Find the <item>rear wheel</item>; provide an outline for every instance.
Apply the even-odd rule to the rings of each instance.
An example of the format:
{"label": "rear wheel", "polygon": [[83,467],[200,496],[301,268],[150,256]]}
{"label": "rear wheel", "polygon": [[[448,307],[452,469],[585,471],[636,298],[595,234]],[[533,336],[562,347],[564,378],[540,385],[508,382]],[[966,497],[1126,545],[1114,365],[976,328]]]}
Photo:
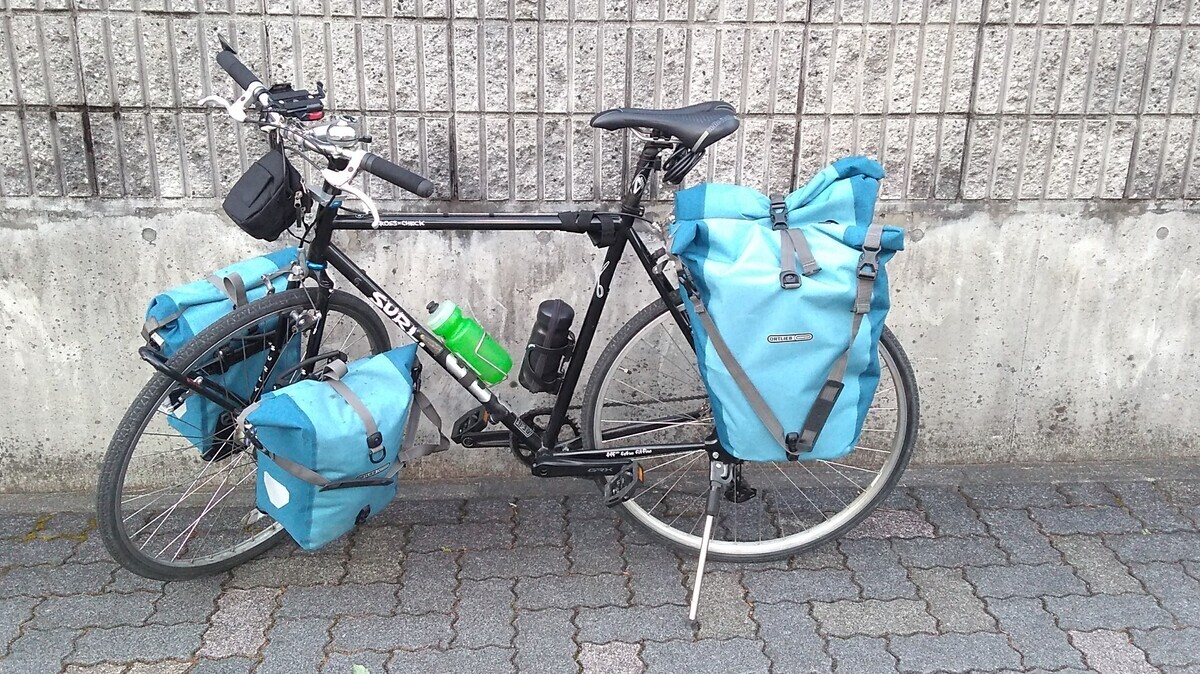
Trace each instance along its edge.
{"label": "rear wheel", "polygon": [[[895,487],[914,449],[918,418],[918,395],[910,362],[892,333],[885,328],[879,347],[881,382],[854,451],[839,460],[777,463],[747,462],[737,465],[738,482],[724,494],[709,550],[711,558],[729,561],[766,561],[788,557],[837,538],[864,520]],[[643,309],[617,333],[599,358],[583,399],[582,425],[585,447],[611,449],[626,446],[704,442],[714,431],[711,407],[691,347],[661,299]],[[617,506],[622,516],[659,542],[690,551],[699,551],[709,474],[709,457],[703,450],[639,461],[646,477],[631,499]],[[634,423],[646,429],[635,434],[625,433]]]}
{"label": "rear wheel", "polygon": [[[157,372],[138,395],[119,425],[102,463],[97,496],[98,524],[105,545],[115,560],[137,575],[164,580],[197,578],[227,570],[264,552],[283,536],[282,527],[255,508],[256,455],[229,437],[232,424],[226,417],[201,429],[180,418],[183,405],[203,403],[181,395],[184,390],[166,375]],[[256,352],[261,353],[262,336],[282,326],[286,343],[297,343],[300,353],[288,363],[332,350],[342,350],[351,359],[386,351],[390,346],[389,334],[374,310],[363,301],[344,292],[332,291],[324,317],[316,309],[318,289],[302,288],[270,295],[232,312],[193,338],[170,359],[169,366],[192,377],[203,376],[251,391],[261,367],[247,367]],[[320,319],[325,318],[320,343],[309,339]],[[275,368],[282,375],[288,367],[280,360]],[[294,375],[276,381],[275,386],[285,386]]]}

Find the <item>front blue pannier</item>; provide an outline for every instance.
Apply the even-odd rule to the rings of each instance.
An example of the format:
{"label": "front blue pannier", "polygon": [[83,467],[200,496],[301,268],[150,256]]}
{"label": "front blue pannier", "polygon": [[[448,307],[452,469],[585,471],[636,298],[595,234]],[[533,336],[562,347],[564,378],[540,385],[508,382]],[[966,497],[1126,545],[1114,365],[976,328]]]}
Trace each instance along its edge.
{"label": "front blue pannier", "polygon": [[[159,294],[152,299],[148,307],[142,333],[144,339],[168,359],[203,330],[237,308],[265,296],[274,289],[274,280],[286,281],[285,277],[301,254],[297,247],[289,247],[266,255],[254,257],[222,268],[204,279],[185,284]],[[180,387],[170,395],[166,422],[201,451],[206,459],[222,457],[229,448],[235,421],[218,404]],[[224,350],[238,355],[237,341],[244,347],[240,355],[207,366],[206,377],[244,399],[250,397],[268,357],[262,336],[277,327],[277,320],[258,324],[258,333],[243,335]],[[285,372],[300,361],[300,339],[294,335],[285,346],[273,369],[273,373]],[[274,382],[269,381],[263,390],[274,388]]]}
{"label": "front blue pannier", "polygon": [[215,271],[207,278],[173,288],[154,297],[148,307],[142,333],[147,342],[157,347],[163,355],[169,358],[187,342],[206,328],[236,308],[266,295],[273,287],[272,281],[287,274],[300,255],[299,248],[289,247],[266,255],[250,258]]}
{"label": "front blue pannier", "polygon": [[404,462],[447,447],[444,437],[440,445],[412,445],[417,418],[412,409],[414,403],[440,427],[440,421],[416,388],[414,371],[416,348],[415,343],[347,364],[335,360],[314,379],[306,379],[270,392],[242,412],[239,423],[248,423],[258,448],[257,508],[281,523],[300,546],[309,551],[327,544],[383,510],[396,494],[396,477]]}
{"label": "front blue pannier", "polygon": [[785,197],[771,198],[741,185],[701,184],[677,193],[670,249],[682,261],[681,279],[702,375],[711,400],[718,439],[732,455],[748,461],[835,459],[853,450],[880,378],[878,346],[889,304],[886,264],[903,246],[903,230],[872,223],[882,166],[865,157],[850,157],[825,168],[806,185]]}

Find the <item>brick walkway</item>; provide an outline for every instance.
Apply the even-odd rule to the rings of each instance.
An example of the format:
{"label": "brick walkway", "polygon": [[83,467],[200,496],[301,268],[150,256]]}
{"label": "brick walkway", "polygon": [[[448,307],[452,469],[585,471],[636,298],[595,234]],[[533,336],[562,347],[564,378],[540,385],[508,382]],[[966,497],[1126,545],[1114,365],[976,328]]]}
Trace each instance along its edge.
{"label": "brick walkway", "polygon": [[[686,672],[879,672],[998,671],[1200,672],[1200,473],[1191,469],[1162,470],[1172,478],[1149,481],[1114,466],[1032,471],[915,471],[884,515],[841,542],[787,563],[738,567],[717,563],[706,577],[701,629],[696,634],[684,623],[689,571],[695,562],[651,544],[614,518],[588,490],[513,500],[483,496],[402,501],[339,544],[316,554],[303,554],[288,544],[219,578],[166,585],[131,576],[108,560],[87,512],[26,512],[38,504],[70,501],[0,496],[0,672],[96,674],[349,672],[355,662],[373,672]],[[493,494],[516,488],[517,482],[484,485]],[[421,485],[432,494],[463,488]]]}

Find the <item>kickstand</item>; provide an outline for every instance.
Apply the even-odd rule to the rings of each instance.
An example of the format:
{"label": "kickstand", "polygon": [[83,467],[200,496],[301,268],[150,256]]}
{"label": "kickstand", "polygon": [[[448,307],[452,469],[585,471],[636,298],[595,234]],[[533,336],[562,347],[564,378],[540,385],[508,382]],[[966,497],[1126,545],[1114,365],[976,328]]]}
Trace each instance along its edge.
{"label": "kickstand", "polygon": [[715,460],[710,462],[710,486],[708,491],[705,512],[705,520],[698,563],[695,576],[689,612],[689,622],[693,629],[699,629],[699,623],[697,619],[699,598],[712,530],[718,510],[720,500],[726,489],[731,484],[733,477],[733,466]]}

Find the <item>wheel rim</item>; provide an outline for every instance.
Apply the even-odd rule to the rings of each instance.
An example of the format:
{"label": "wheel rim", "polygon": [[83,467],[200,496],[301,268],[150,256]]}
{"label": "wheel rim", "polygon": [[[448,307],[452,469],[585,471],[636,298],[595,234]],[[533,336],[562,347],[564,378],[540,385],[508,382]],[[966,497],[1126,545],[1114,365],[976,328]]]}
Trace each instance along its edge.
{"label": "wheel rim", "polygon": [[[227,560],[262,544],[280,532],[282,527],[254,507],[257,467],[255,453],[242,448],[210,461],[203,459],[196,443],[177,429],[194,434],[203,447],[231,449],[236,443],[226,442],[179,419],[179,410],[172,412],[172,397],[179,387],[168,385],[143,420],[131,450],[126,453],[114,501],[119,534],[135,553],[156,564],[182,568],[199,567]],[[289,339],[299,339],[300,354],[295,360],[333,349],[345,351],[351,359],[368,355],[383,345],[373,344],[370,333],[352,316],[331,305],[321,346],[309,353],[306,348],[312,325],[297,330],[293,317],[304,315],[315,317],[315,308],[302,309],[292,305],[267,314],[256,316],[189,363],[186,371],[193,372],[214,361],[219,350],[241,354],[247,353],[245,337],[256,327],[282,318]],[[209,365],[205,372],[209,377],[222,376],[247,381],[249,367],[236,365],[227,368]],[[294,374],[276,383],[277,388],[299,377]],[[285,369],[281,360],[270,376]],[[167,420],[174,415],[177,427]]]}
{"label": "wheel rim", "polygon": [[[839,532],[870,512],[902,462],[909,411],[905,402],[909,394],[891,353],[880,345],[881,383],[855,450],[838,461],[774,463],[746,462],[739,467],[745,480],[759,492],[743,504],[724,498],[709,551],[727,557],[773,555],[802,548]],[[706,399],[700,408],[689,399],[705,394],[693,353],[669,314],[665,309],[623,346],[599,385],[599,405],[589,429],[597,447],[698,441],[712,431],[712,414]],[[619,507],[650,531],[678,545],[698,549],[708,480],[707,454],[699,451],[642,462],[647,475],[640,491]],[[645,410],[639,421],[664,418],[668,403],[681,407],[674,412],[681,425],[643,433],[641,437],[613,442],[598,440],[630,419],[635,408]],[[661,375],[662,386],[655,388],[653,377]],[[673,354],[675,363],[667,367],[668,354]],[[669,397],[663,393],[674,388],[676,395]]]}

